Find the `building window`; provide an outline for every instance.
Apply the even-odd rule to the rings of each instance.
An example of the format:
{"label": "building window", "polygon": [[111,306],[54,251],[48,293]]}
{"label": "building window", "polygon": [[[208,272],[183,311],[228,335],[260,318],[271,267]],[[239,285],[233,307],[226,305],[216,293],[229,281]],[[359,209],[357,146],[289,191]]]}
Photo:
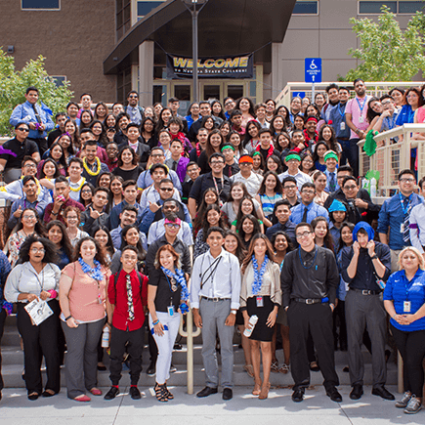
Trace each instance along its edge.
{"label": "building window", "polygon": [[138,18],[144,17],[157,7],[164,1],[162,0],[156,1],[138,1],[137,6],[137,12]]}
{"label": "building window", "polygon": [[399,13],[402,14],[414,14],[418,11],[425,11],[425,3],[422,1],[399,1]]}
{"label": "building window", "polygon": [[396,13],[397,13],[397,1],[359,1],[359,14],[379,14],[381,13],[381,9],[383,6],[387,6],[390,10],[391,12]]}
{"label": "building window", "polygon": [[131,0],[116,0],[116,29],[117,41],[130,29],[131,25]]}
{"label": "building window", "polygon": [[118,73],[117,76],[117,102],[123,103],[127,97],[127,93],[132,89],[131,82],[132,84],[131,73],[131,67],[125,70]]}
{"label": "building window", "polygon": [[60,0],[22,0],[21,2],[21,6],[22,10],[60,10]]}
{"label": "building window", "polygon": [[293,14],[306,15],[317,15],[318,13],[318,1],[297,1],[295,5],[293,10]]}

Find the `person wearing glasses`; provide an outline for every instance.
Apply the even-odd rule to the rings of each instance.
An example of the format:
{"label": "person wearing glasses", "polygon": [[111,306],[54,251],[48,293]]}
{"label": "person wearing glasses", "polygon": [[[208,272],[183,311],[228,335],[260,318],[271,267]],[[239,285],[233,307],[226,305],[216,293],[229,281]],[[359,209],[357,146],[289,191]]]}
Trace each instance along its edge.
{"label": "person wearing glasses", "polygon": [[[32,234],[24,241],[19,254],[19,264],[12,270],[7,279],[4,294],[7,301],[11,303],[17,303],[18,312],[17,317],[17,325],[24,344],[24,355],[25,381],[29,400],[37,400],[40,395],[44,397],[52,397],[60,391],[60,362],[58,338],[59,330],[59,317],[60,309],[57,299],[59,287],[60,270],[56,264],[57,258],[54,245],[47,239]],[[54,312],[37,326],[33,325],[31,317],[24,307],[35,300],[47,301],[43,308],[50,309]],[[47,372],[47,381],[43,391],[42,378],[40,367],[44,355]]]}
{"label": "person wearing glasses", "polygon": [[240,182],[244,183],[246,187],[248,192],[252,197],[256,196],[260,188],[263,178],[262,176],[252,171],[253,167],[253,158],[249,155],[242,155],[239,160],[240,172],[230,177],[230,182]]}
{"label": "person wearing glasses", "polygon": [[[422,203],[424,199],[414,192],[416,181],[414,170],[406,169],[399,172],[398,179],[399,192],[390,198],[385,200],[379,213],[378,226],[378,230],[380,241],[390,247],[391,253],[391,272],[394,273],[398,268],[398,257],[402,249],[406,246],[411,246],[409,221],[412,208]],[[387,236],[388,232],[389,227],[389,237]]]}
{"label": "person wearing glasses", "polygon": [[37,145],[33,140],[27,139],[30,129],[28,124],[24,122],[19,122],[15,127],[15,136],[13,139],[9,140],[2,145],[3,149],[9,151],[8,153],[0,153],[0,172],[4,172],[4,180],[7,184],[19,179],[21,175],[21,163],[25,156],[30,156],[38,162],[40,161],[40,156]]}
{"label": "person wearing glasses", "polygon": [[139,97],[137,92],[132,90],[128,93],[127,98],[128,105],[124,108],[124,111],[128,114],[130,118],[130,122],[135,124],[140,125],[144,117],[144,109],[138,105]]}
{"label": "person wearing glasses", "polygon": [[293,388],[292,401],[297,402],[303,402],[305,390],[310,384],[310,373],[308,355],[308,344],[309,334],[312,337],[321,371],[324,378],[324,386],[326,390],[326,395],[336,402],[341,402],[342,398],[336,388],[339,384],[339,379],[335,369],[333,328],[333,311],[335,306],[336,292],[340,279],[334,254],[329,249],[315,245],[315,236],[312,226],[304,221],[296,226],[295,233],[299,248],[287,254],[281,271],[282,305],[287,313],[289,328],[289,335],[291,350],[291,373],[295,383]]}

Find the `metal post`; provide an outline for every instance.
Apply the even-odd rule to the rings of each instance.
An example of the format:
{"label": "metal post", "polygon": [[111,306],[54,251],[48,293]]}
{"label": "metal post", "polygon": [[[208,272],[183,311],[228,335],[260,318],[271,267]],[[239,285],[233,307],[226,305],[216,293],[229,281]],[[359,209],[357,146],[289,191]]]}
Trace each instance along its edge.
{"label": "metal post", "polygon": [[198,102],[198,13],[196,7],[197,4],[194,1],[193,5],[192,18],[192,35],[193,41],[192,39],[193,51],[193,96],[194,102]]}
{"label": "metal post", "polygon": [[[313,81],[312,86],[312,96],[311,103],[314,103],[315,93],[315,84]],[[314,79],[314,76],[313,77]]]}

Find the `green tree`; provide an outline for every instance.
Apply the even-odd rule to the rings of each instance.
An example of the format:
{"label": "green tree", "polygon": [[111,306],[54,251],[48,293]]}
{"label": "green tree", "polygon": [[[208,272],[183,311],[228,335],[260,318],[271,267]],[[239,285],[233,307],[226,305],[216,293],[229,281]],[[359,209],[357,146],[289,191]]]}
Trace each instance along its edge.
{"label": "green tree", "polygon": [[402,31],[396,17],[387,6],[383,6],[377,22],[364,18],[358,20],[354,18],[350,19],[353,29],[360,41],[360,47],[356,49],[349,49],[349,55],[363,62],[357,68],[350,70],[345,77],[345,81],[352,81],[356,78],[361,78],[367,81],[410,81],[421,70],[425,70],[425,39],[423,30],[425,19],[423,12],[417,12],[408,23],[406,30]]}
{"label": "green tree", "polygon": [[41,101],[52,110],[54,114],[61,111],[65,111],[66,105],[70,100],[74,93],[69,89],[70,82],[64,81],[61,85],[57,86],[52,78],[48,74],[44,67],[45,58],[41,55],[35,60],[30,60],[21,71],[15,71],[14,58],[8,55],[0,47],[0,135],[6,136],[11,135],[12,129],[9,123],[9,119],[14,107],[21,103],[25,102],[25,92],[28,86],[36,86],[39,90],[39,101]]}

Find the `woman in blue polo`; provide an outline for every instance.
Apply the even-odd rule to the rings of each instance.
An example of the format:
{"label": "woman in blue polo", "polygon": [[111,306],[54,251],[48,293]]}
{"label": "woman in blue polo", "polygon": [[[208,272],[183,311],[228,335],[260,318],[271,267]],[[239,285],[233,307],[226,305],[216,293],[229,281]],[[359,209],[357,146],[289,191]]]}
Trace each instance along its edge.
{"label": "woman in blue polo", "polygon": [[422,364],[425,354],[425,283],[424,260],[418,249],[411,247],[407,247],[400,252],[399,257],[400,270],[390,276],[384,291],[384,305],[386,310],[391,317],[390,327],[396,343],[404,362],[404,386],[405,392],[402,399],[396,403],[396,407],[405,408],[404,413],[417,413],[422,407],[422,394],[424,383],[424,371]]}

